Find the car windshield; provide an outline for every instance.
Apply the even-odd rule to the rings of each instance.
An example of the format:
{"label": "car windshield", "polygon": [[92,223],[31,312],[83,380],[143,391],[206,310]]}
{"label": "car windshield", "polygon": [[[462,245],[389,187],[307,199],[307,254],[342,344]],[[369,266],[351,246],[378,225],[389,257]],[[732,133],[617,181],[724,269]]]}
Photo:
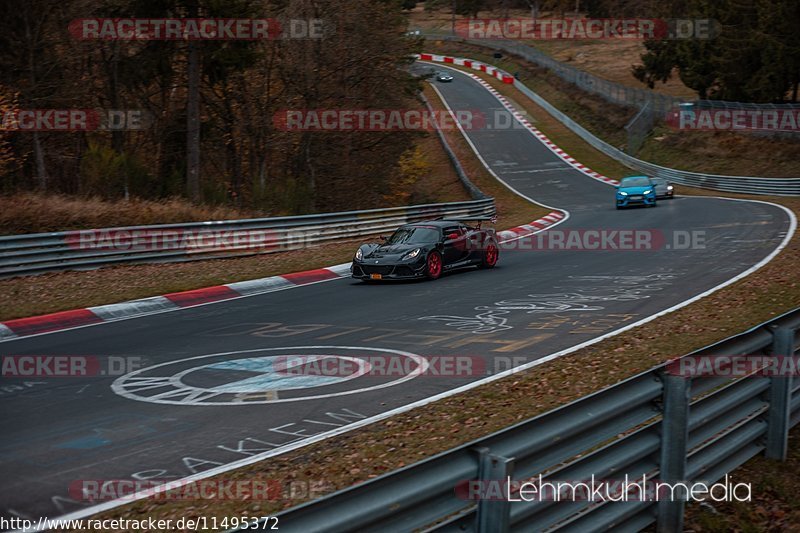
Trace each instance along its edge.
{"label": "car windshield", "polygon": [[439,233],[436,228],[429,226],[408,226],[397,229],[394,233],[387,241],[388,244],[426,243],[431,243],[439,241]]}
{"label": "car windshield", "polygon": [[651,185],[649,178],[645,177],[631,177],[629,178],[624,178],[621,183],[621,187],[642,187]]}

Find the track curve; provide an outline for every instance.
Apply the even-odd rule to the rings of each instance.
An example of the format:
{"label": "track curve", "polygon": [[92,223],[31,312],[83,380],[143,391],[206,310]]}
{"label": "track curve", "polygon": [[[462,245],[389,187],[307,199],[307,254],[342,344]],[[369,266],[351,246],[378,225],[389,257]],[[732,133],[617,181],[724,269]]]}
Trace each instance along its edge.
{"label": "track curve", "polygon": [[[4,434],[0,455],[6,477],[0,497],[3,516],[53,516],[85,511],[90,505],[69,492],[76,480],[148,478],[173,480],[300,444],[325,433],[481,379],[486,373],[464,377],[419,377],[389,384],[396,377],[363,383],[363,377],[323,383],[319,380],[284,388],[265,378],[265,360],[275,353],[344,360],[354,353],[397,353],[399,357],[469,355],[492,369],[534,361],[663,311],[743,273],[772,254],[793,228],[792,216],[773,204],[704,197],[680,197],[652,209],[614,210],[612,188],[571,168],[525,129],[467,131],[468,138],[493,171],[513,189],[544,204],[567,210],[570,216],[557,230],[655,230],[666,238],[659,249],[648,251],[504,251],[495,270],[456,272],[433,282],[366,285],[347,279],[95,326],[0,343],[2,355],[47,354],[142,357],[148,367],[136,375],[72,379],[5,380],[1,388]],[[453,83],[437,85],[450,107],[493,112],[503,107],[493,95],[458,70]],[[674,235],[689,236],[704,231],[704,248],[676,249]],[[237,395],[253,395],[262,401],[248,405],[236,402]],[[214,391],[216,397],[179,390],[181,386]],[[133,378],[150,378],[151,393]]]}

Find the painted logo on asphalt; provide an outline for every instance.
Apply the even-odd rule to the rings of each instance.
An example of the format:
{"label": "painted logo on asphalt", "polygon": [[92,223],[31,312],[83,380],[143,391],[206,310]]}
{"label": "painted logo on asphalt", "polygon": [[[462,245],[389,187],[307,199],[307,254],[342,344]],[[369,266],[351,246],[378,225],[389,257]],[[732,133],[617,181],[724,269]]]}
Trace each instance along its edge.
{"label": "painted logo on asphalt", "polygon": [[[361,347],[327,346],[297,346],[293,347],[270,348],[200,355],[147,367],[121,376],[111,386],[115,393],[128,399],[161,404],[203,406],[277,403],[326,398],[361,393],[397,385],[421,375],[429,366],[429,362],[420,355],[395,350]],[[395,376],[382,379],[358,380],[370,372],[369,359],[377,354],[407,359],[414,371],[399,377]],[[315,375],[302,372],[299,366],[331,361],[345,363],[350,370],[347,374],[327,375]]]}

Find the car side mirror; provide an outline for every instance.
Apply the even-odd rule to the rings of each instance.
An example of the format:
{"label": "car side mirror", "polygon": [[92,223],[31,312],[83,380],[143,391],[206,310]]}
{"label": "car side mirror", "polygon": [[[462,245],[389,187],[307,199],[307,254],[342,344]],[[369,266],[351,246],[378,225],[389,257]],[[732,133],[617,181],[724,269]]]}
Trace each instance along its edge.
{"label": "car side mirror", "polygon": [[448,235],[447,236],[447,240],[455,240],[459,238],[459,234],[457,233],[452,233]]}
{"label": "car side mirror", "polygon": [[615,189],[619,190],[620,186],[618,185],[614,187],[616,188]]}

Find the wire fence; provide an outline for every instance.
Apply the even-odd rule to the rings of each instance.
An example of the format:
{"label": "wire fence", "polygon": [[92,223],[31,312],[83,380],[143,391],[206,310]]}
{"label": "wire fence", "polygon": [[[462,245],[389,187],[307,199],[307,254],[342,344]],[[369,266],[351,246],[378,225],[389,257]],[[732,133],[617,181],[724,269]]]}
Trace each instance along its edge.
{"label": "wire fence", "polygon": [[[608,102],[627,107],[641,109],[647,108],[655,120],[669,121],[678,111],[695,112],[699,110],[719,110],[763,113],[768,111],[791,112],[796,116],[800,113],[800,103],[747,103],[716,100],[691,100],[667,95],[641,88],[632,87],[608,80],[559,61],[532,46],[512,40],[474,40],[451,35],[435,34],[427,34],[427,38],[465,42],[469,44],[503,51],[520,57],[550,71],[563,80],[589,93],[599,96]],[[765,129],[754,131],[747,129],[731,129],[730,131],[742,133],[753,133],[764,136],[797,136],[800,131],[800,124],[791,131],[780,129]],[[636,146],[640,139],[641,129],[637,126],[629,139],[629,145]],[[641,125],[647,125],[646,120]]]}
{"label": "wire fence", "polygon": [[643,144],[645,140],[652,130],[655,122],[655,118],[649,103],[648,103],[624,126],[627,133],[627,153],[632,155],[636,154]]}

